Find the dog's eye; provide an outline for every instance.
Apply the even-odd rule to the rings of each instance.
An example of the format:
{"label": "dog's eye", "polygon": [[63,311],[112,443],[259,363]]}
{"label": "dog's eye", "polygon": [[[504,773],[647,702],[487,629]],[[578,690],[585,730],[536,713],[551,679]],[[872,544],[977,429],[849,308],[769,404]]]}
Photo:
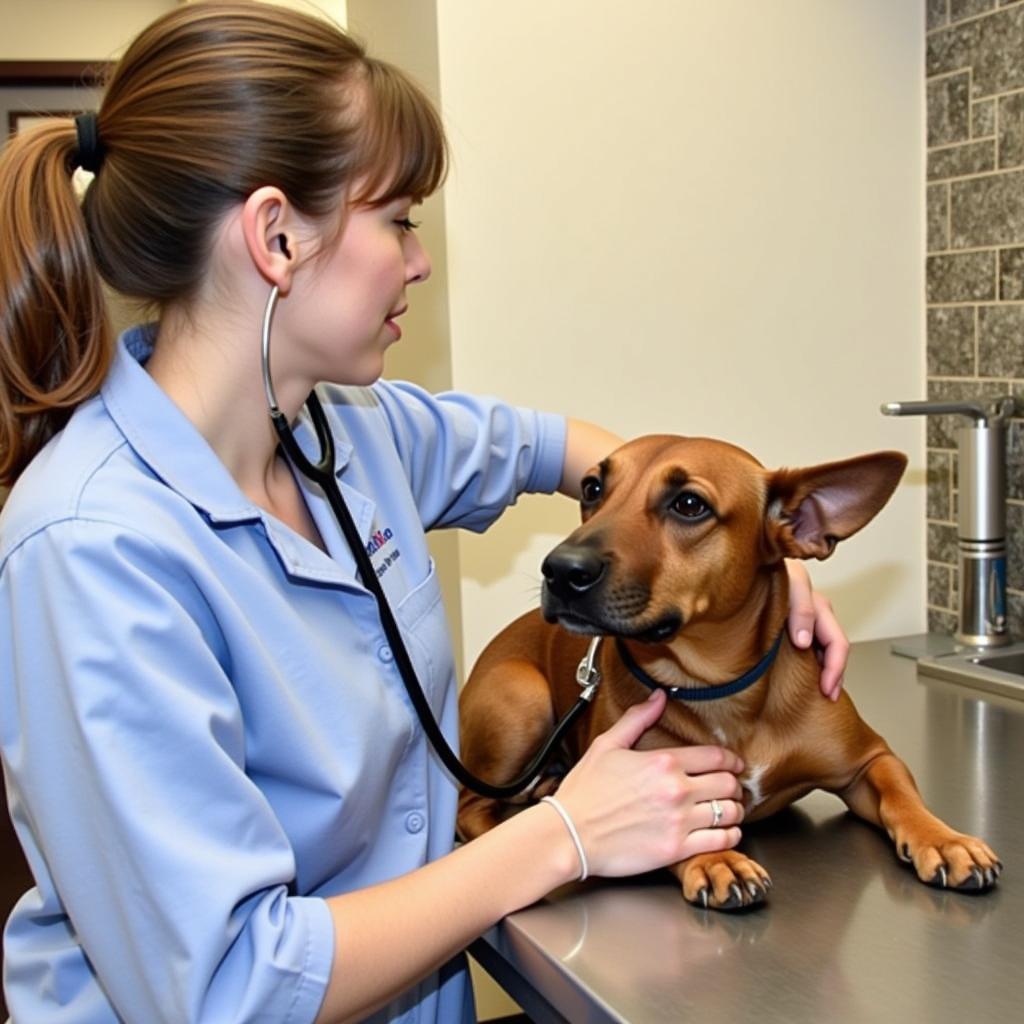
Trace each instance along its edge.
{"label": "dog's eye", "polygon": [[588,476],[583,479],[581,483],[581,500],[583,504],[588,505],[596,502],[603,496],[603,487],[600,479],[594,476]]}
{"label": "dog's eye", "polygon": [[707,516],[711,510],[709,505],[698,495],[692,492],[682,492],[672,502],[671,509],[680,516],[691,521],[701,519]]}

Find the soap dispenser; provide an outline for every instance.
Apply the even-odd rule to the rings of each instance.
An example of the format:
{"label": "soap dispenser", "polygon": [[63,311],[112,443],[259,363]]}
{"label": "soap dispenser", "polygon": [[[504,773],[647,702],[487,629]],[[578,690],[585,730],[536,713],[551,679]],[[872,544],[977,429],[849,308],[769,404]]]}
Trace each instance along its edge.
{"label": "soap dispenser", "polygon": [[959,565],[959,612],[957,641],[967,646],[992,647],[1009,643],[1006,594],[1006,422],[1016,409],[1014,399],[1008,396],[989,400],[892,402],[881,406],[884,415],[958,415],[967,421],[956,430],[959,456],[958,478],[959,482],[958,531]]}

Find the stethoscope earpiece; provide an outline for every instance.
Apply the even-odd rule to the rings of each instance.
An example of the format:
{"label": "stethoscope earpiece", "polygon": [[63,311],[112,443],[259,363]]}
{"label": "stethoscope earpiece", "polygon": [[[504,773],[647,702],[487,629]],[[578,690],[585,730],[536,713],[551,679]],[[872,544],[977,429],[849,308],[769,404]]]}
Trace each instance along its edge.
{"label": "stethoscope earpiece", "polygon": [[262,325],[261,352],[263,381],[267,403],[272,417],[280,413],[273,387],[270,370],[270,341],[271,323],[279,295],[278,285],[273,285],[271,289],[265,309]]}

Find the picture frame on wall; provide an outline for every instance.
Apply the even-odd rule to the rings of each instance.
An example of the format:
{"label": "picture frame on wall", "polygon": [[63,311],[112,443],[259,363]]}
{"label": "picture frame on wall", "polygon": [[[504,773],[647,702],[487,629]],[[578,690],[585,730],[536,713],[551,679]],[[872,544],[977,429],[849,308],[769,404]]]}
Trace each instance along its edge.
{"label": "picture frame on wall", "polygon": [[28,129],[52,119],[64,119],[73,118],[91,107],[85,106],[80,109],[72,110],[68,109],[54,110],[8,110],[8,136],[12,137]]}
{"label": "picture frame on wall", "polygon": [[102,62],[76,61],[0,61],[0,148],[11,137],[51,118],[68,118],[98,107],[100,100],[100,84],[111,65]]}

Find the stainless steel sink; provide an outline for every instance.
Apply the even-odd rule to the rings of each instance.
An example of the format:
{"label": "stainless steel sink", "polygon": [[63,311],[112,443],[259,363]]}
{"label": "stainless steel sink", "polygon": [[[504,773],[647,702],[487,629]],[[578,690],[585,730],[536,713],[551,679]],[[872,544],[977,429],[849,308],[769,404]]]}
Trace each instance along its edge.
{"label": "stainless steel sink", "polygon": [[1024,650],[1006,653],[1002,653],[975,657],[971,659],[974,664],[1004,672],[1008,672],[1018,676],[1024,676]]}
{"label": "stainless steel sink", "polygon": [[972,647],[959,647],[948,653],[932,654],[919,658],[917,662],[918,673],[927,675],[1024,701],[1024,642],[1019,642],[996,649],[987,649]]}

